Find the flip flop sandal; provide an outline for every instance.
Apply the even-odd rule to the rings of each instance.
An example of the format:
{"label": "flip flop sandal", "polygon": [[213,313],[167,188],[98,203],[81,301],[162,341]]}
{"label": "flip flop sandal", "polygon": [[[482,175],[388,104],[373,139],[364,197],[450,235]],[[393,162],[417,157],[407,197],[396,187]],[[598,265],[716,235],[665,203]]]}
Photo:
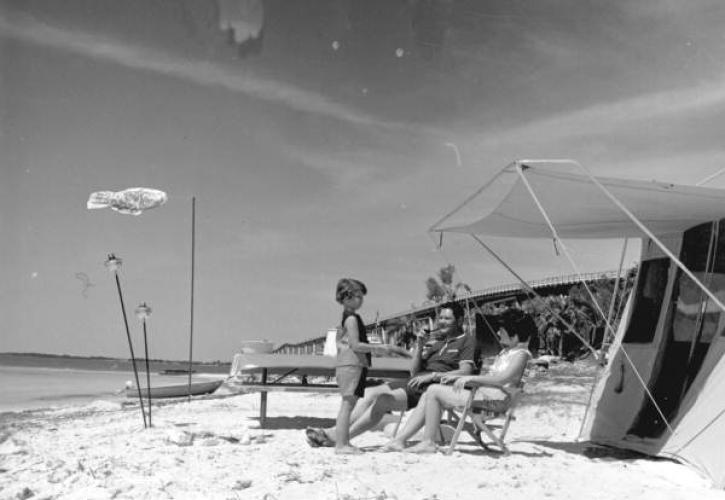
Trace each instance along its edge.
{"label": "flip flop sandal", "polygon": [[308,445],[313,448],[320,447],[320,444],[312,433],[312,429],[306,429],[305,432],[305,438]]}
{"label": "flip flop sandal", "polygon": [[322,429],[311,428],[307,428],[305,432],[307,443],[312,447],[334,447],[335,443],[330,439]]}

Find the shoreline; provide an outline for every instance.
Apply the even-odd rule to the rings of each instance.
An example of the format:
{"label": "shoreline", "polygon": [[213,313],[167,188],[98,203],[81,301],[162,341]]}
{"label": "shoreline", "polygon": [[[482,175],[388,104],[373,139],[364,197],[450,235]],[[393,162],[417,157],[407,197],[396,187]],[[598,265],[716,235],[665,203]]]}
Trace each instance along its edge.
{"label": "shoreline", "polygon": [[[81,356],[28,353],[0,353],[0,367],[8,367],[12,366],[34,368],[63,368],[82,369],[92,371],[133,371],[133,362],[129,359],[91,356],[87,357]],[[194,361],[191,368],[197,372],[220,373],[228,373],[231,368],[231,362],[216,362]],[[171,369],[188,369],[188,361],[180,361],[149,359],[149,365],[153,372]],[[141,369],[146,365],[143,357],[136,358],[137,367]]]}
{"label": "shoreline", "polygon": [[[126,373],[133,375],[133,370],[110,370],[87,368],[65,367],[46,367],[22,365],[7,365],[0,363],[0,369],[17,370],[17,371],[30,369],[51,372],[55,371],[70,372],[80,372],[112,374]],[[210,372],[196,371],[192,374],[192,378],[197,377],[220,376],[224,374],[220,372]],[[187,374],[180,375],[176,374],[168,374],[152,371],[151,374],[156,376],[173,377],[178,379],[189,375]],[[145,369],[138,368],[139,373],[146,374]]]}
{"label": "shoreline", "polygon": [[[117,401],[126,399],[125,390],[129,382],[135,387],[133,371],[107,370],[98,370],[73,367],[0,366],[0,373],[4,383],[0,390],[0,414],[11,412],[16,413],[31,410],[54,409],[72,406],[81,406],[97,400]],[[186,384],[187,376],[168,375],[151,373],[151,386],[156,387]],[[192,375],[192,382],[200,382],[227,379],[228,373],[197,372]],[[142,389],[146,386],[146,371],[139,371],[139,379]]]}
{"label": "shoreline", "polygon": [[529,377],[524,400],[506,438],[512,453],[507,457],[478,447],[469,437],[461,438],[461,447],[449,456],[378,452],[390,437],[391,424],[354,438],[352,443],[366,451],[360,456],[338,456],[329,448],[309,448],[304,439],[304,428],[333,426],[340,399],[334,394],[292,393],[269,393],[267,429],[259,428],[258,418],[260,397],[258,393],[227,396],[209,396],[153,402],[153,428],[143,429],[137,401],[97,402],[81,407],[27,412],[0,422],[0,454],[4,471],[0,476],[0,498],[13,498],[23,493],[46,498],[259,498],[382,499],[441,500],[482,497],[528,500],[532,498],[624,500],[701,498],[707,500],[725,500],[725,491],[713,489],[710,482],[691,468],[672,461],[599,446],[576,440],[595,372],[591,368],[565,367]]}

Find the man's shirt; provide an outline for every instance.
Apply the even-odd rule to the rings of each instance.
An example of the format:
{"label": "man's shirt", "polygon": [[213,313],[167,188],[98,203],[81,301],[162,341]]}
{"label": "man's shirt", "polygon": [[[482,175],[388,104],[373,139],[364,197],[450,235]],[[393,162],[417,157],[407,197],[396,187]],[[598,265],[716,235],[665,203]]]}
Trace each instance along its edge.
{"label": "man's shirt", "polygon": [[475,349],[475,337],[462,333],[458,336],[436,341],[430,345],[426,345],[423,350],[422,355],[423,366],[421,371],[432,372],[447,372],[459,369],[460,363],[470,363],[475,365],[474,353]]}

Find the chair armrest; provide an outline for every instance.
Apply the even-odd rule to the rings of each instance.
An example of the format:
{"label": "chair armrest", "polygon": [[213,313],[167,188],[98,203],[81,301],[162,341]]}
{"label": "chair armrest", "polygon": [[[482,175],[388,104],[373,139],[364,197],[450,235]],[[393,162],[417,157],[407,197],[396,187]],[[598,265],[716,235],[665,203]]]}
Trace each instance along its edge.
{"label": "chair armrest", "polygon": [[477,382],[473,381],[465,384],[465,388],[473,391],[474,392],[479,388],[490,388],[497,389],[510,396],[512,396],[518,392],[521,392],[523,389],[523,383],[521,383],[516,386],[512,387],[508,387],[502,384],[498,383],[482,382]]}
{"label": "chair armrest", "polygon": [[495,388],[505,390],[505,388],[503,384],[487,382],[474,381],[470,381],[465,384],[465,389],[472,389],[476,388],[483,387]]}

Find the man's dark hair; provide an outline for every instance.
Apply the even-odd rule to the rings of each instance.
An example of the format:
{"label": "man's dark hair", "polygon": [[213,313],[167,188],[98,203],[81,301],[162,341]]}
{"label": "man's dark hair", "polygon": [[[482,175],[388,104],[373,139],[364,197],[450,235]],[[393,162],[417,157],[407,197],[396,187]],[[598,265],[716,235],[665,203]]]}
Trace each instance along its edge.
{"label": "man's dark hair", "polygon": [[464,310],[461,305],[456,302],[451,302],[443,303],[440,307],[440,310],[445,309],[450,309],[453,313],[455,320],[458,321],[462,319],[464,315]]}

